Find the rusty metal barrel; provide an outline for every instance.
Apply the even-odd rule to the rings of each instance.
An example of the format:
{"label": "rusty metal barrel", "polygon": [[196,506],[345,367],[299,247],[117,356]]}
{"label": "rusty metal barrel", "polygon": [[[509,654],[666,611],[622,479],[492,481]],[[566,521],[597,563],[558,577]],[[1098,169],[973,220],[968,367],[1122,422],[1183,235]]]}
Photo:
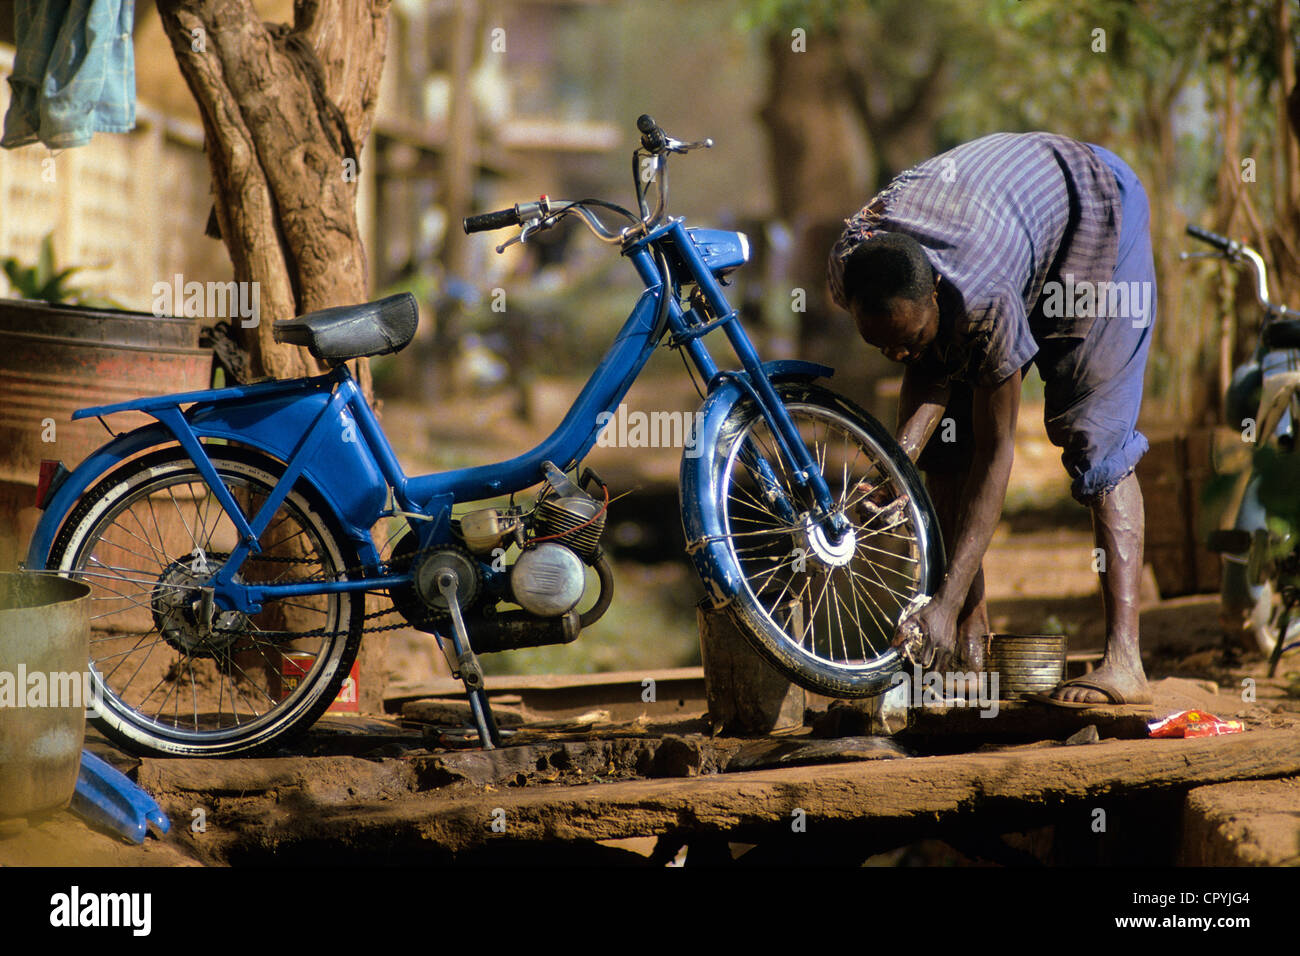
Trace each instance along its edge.
{"label": "rusty metal barrel", "polygon": [[[71,413],[81,407],[109,404],[139,397],[206,388],[210,377],[212,351],[199,347],[200,319],[189,317],[158,317],[145,313],[0,299],[0,571],[15,570],[40,514],[33,505],[40,459],[61,459],[71,469],[111,437],[98,420],[71,421]],[[117,431],[129,430],[152,421],[142,412],[115,415],[110,424]]]}
{"label": "rusty metal barrel", "polygon": [[79,582],[50,575],[23,573],[0,573],[0,818],[22,816],[67,806],[75,790],[85,732],[85,709],[93,704],[88,677],[90,588]]}
{"label": "rusty metal barrel", "polygon": [[[70,468],[111,437],[97,420],[71,422],[71,413],[78,408],[206,387],[210,376],[211,351],[199,348],[199,319],[159,317],[144,313],[0,299],[0,449],[0,481],[34,482],[41,458],[62,458]],[[113,423],[116,430],[129,430],[152,420],[138,412],[119,415]]]}

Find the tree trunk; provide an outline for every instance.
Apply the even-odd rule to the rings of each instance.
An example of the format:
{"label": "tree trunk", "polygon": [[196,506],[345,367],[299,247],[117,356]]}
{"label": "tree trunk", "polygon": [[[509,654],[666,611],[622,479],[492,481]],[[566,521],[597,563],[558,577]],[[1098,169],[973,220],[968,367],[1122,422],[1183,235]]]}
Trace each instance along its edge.
{"label": "tree trunk", "polygon": [[307,351],[274,343],[270,321],[367,299],[367,268],[354,208],[359,170],[356,155],[369,133],[386,45],[388,0],[296,0],[293,25],[263,23],[250,0],[156,0],[160,15],[184,77],[200,108],[213,179],[216,220],[234,266],[236,281],[258,283],[261,321],[252,329],[240,330],[253,361],[253,374],[286,378],[321,371]]}
{"label": "tree trunk", "polygon": [[865,171],[867,163],[849,104],[838,91],[843,87],[834,70],[837,58],[815,48],[818,43],[835,43],[834,38],[816,33],[808,39],[810,50],[792,49],[791,33],[777,30],[768,37],[769,89],[760,116],[766,128],[778,218],[788,224],[793,242],[788,279],[791,308],[796,308],[800,354],[836,367],[838,388],[870,407],[870,378],[866,372],[867,352],[849,316],[831,303],[826,278],[827,254],[843,227],[843,220],[857,212],[869,199]]}
{"label": "tree trunk", "polygon": [[[250,0],[157,0],[160,18],[201,115],[212,176],[215,219],[239,281],[257,284],[260,320],[251,328],[235,330],[251,358],[251,375],[290,378],[323,371],[306,350],[274,342],[271,322],[327,307],[363,302],[367,297],[367,263],[355,211],[360,149],[370,131],[386,47],[388,0],[295,0],[293,25],[263,23]],[[381,712],[385,679],[386,636],[372,635],[359,650],[361,711]],[[356,373],[367,398],[372,400],[368,364],[360,359]],[[290,607],[275,625],[298,629]]]}

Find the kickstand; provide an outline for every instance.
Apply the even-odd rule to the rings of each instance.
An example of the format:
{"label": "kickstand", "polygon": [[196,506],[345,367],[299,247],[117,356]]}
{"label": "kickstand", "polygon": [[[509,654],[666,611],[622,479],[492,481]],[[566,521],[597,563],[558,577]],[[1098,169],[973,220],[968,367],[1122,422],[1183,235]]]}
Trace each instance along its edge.
{"label": "kickstand", "polygon": [[[457,593],[459,582],[455,570],[447,568],[439,572],[436,581],[439,591],[447,601],[452,620],[452,628],[447,638],[452,643],[454,654],[446,654],[453,676],[459,678],[465,687],[471,710],[483,749],[491,750],[501,745],[501,737],[484,688],[484,679],[478,659],[473,651],[460,609]],[[443,637],[436,635],[441,644]]]}
{"label": "kickstand", "polygon": [[486,691],[481,688],[468,693],[471,708],[484,749],[493,749],[501,745],[501,737],[495,719],[488,702]]}

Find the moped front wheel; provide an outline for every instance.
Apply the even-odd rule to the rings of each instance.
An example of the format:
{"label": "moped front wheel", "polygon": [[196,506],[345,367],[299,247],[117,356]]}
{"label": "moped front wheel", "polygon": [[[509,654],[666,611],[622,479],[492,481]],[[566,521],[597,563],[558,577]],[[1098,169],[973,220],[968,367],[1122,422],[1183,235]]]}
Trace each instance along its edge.
{"label": "moped front wheel", "polygon": [[[1267,579],[1251,590],[1254,603],[1249,612],[1249,625],[1261,654],[1272,655],[1281,636],[1281,627],[1284,610],[1283,602],[1272,581]],[[1300,613],[1291,613],[1284,638],[1286,647],[1300,641]]]}
{"label": "moped front wheel", "polygon": [[[257,614],[223,610],[206,599],[204,587],[239,541],[236,527],[188,456],[176,447],[126,462],[88,491],[62,525],[46,566],[91,588],[89,671],[98,712],[93,721],[106,736],[134,753],[162,756],[228,756],[265,750],[308,728],[335,699],[356,655],[364,622],[364,594],[355,592],[307,595],[265,601]],[[243,583],[288,583],[342,579],[356,563],[356,554],[309,488],[300,486],[290,491],[258,540],[262,551],[247,558],[235,579]],[[283,473],[283,464],[263,454],[232,446],[208,446],[208,454],[220,478],[248,519],[257,514]]]}
{"label": "moped front wheel", "polygon": [[944,556],[937,516],[914,466],[884,427],[844,397],[809,383],[782,383],[777,391],[829,486],[834,510],[847,516],[851,530],[838,542],[831,539],[817,522],[811,490],[797,481],[768,422],[750,398],[737,403],[721,431],[712,467],[716,468],[717,508],[726,554],[742,584],[728,607],[733,618],[761,654],[793,681],[812,691],[841,698],[869,696],[883,692],[902,665],[901,654],[890,646],[898,620],[915,596],[933,594],[943,578]]}

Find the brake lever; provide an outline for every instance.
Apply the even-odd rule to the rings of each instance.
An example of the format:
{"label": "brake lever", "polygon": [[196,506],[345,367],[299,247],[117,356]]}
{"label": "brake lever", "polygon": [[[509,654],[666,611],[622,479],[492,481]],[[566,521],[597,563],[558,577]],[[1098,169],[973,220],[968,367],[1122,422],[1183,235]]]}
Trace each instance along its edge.
{"label": "brake lever", "polygon": [[544,225],[542,218],[533,218],[524,223],[518,235],[509,239],[495,247],[497,253],[502,254],[504,250],[517,243],[521,244],[526,243],[529,237],[536,232],[550,227],[553,223]]}
{"label": "brake lever", "polygon": [[707,138],[703,140],[694,142],[686,143],[669,138],[665,147],[665,151],[683,154],[691,150],[699,148],[711,148],[714,144],[712,138]]}

